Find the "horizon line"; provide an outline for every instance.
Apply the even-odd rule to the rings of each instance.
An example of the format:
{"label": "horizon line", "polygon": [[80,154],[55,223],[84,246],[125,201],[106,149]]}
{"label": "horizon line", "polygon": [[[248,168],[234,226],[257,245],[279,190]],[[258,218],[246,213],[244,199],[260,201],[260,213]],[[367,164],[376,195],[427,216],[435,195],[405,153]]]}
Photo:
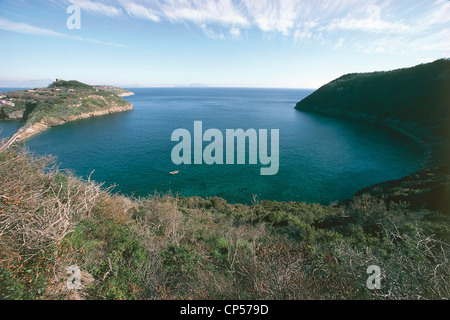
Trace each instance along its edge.
{"label": "horizon line", "polygon": [[[213,89],[215,88],[220,89],[224,88],[235,89],[281,89],[302,90],[316,90],[320,87],[283,87],[261,86],[202,86],[177,85],[167,86],[162,85],[160,86],[151,86],[129,85],[123,85],[101,84],[94,84],[90,86],[109,86],[122,88],[127,89],[125,88],[142,89],[154,88],[169,89],[171,88],[176,89]],[[41,88],[45,88],[47,87],[24,86],[0,86],[0,88],[34,89]]]}

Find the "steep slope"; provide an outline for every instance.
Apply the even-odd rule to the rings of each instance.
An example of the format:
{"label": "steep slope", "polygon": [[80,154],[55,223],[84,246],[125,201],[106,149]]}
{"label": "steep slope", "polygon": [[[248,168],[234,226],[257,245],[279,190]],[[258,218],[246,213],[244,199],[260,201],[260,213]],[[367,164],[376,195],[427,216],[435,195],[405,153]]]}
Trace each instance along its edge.
{"label": "steep slope", "polygon": [[450,124],[449,120],[450,104],[450,59],[441,59],[431,63],[419,65],[414,67],[385,72],[379,72],[355,74],[347,74],[322,87],[298,103],[295,108],[302,111],[315,112],[335,116],[342,116],[373,121],[394,127],[419,139],[430,147],[432,162],[443,162],[448,156],[448,139],[450,135]]}
{"label": "steep slope", "polygon": [[[449,155],[450,122],[449,118],[450,108],[450,59],[441,59],[431,63],[419,65],[411,68],[401,69],[392,71],[345,75],[322,87],[295,105],[297,110],[319,113],[327,115],[367,120],[391,126],[418,139],[430,148],[429,167],[411,174],[399,180],[389,181],[368,187],[356,193],[356,197],[366,193],[383,200],[389,203],[403,201],[409,203],[411,208],[419,209],[423,208],[450,213],[450,170],[448,165]],[[344,200],[343,205],[350,202]]]}

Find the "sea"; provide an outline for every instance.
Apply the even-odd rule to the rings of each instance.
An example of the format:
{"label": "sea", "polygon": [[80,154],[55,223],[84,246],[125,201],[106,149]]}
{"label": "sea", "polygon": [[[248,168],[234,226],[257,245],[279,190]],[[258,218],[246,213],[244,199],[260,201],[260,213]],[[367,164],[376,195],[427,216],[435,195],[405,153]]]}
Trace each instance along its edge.
{"label": "sea", "polygon": [[[113,192],[136,197],[144,197],[156,194],[171,194],[180,196],[221,197],[232,203],[250,204],[254,199],[259,200],[293,201],[326,204],[351,198],[358,190],[380,182],[401,178],[421,168],[426,158],[425,148],[410,137],[391,128],[362,121],[324,116],[295,110],[295,104],[314,91],[310,89],[229,88],[177,88],[126,88],[136,94],[124,98],[133,104],[134,109],[130,111],[71,122],[48,130],[29,139],[24,145],[33,153],[54,155],[60,170],[69,170],[82,178],[104,183],[104,187],[113,186]],[[173,132],[179,128],[191,134],[193,146],[195,121],[201,121],[203,133],[209,129],[216,129],[223,133],[223,145],[225,150],[226,129],[256,130],[267,130],[269,150],[271,147],[270,132],[277,129],[279,133],[279,168],[275,175],[261,175],[261,168],[269,166],[261,163],[250,164],[248,156],[250,140],[246,140],[246,164],[192,164],[175,164],[172,160],[172,151],[179,142],[172,139]],[[17,121],[0,121],[0,138],[9,137],[24,123]],[[211,142],[204,141],[203,149]],[[4,92],[12,89],[0,88]],[[170,175],[175,170],[178,174]]]}

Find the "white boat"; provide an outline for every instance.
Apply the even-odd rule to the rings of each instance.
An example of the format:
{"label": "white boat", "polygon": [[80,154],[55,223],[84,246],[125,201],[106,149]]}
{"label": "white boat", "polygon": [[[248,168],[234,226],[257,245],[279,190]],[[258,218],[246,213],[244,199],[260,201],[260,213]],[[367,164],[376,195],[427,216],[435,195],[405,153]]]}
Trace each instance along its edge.
{"label": "white boat", "polygon": [[170,172],[170,175],[174,175],[179,173],[179,171],[174,171]]}

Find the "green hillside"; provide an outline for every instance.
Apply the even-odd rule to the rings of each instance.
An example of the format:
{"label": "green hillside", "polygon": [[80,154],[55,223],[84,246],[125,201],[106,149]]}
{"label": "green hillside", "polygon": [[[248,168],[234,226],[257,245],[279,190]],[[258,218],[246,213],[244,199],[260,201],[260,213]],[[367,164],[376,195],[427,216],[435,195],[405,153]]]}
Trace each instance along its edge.
{"label": "green hillside", "polygon": [[95,88],[91,86],[80,82],[75,80],[71,80],[67,81],[58,79],[58,80],[49,85],[49,88],[66,88],[79,89],[92,90]]}
{"label": "green hillside", "polygon": [[434,62],[413,67],[385,72],[350,74],[345,75],[325,85],[298,103],[295,108],[302,111],[315,112],[335,116],[342,116],[370,120],[394,126],[418,138],[432,147],[434,160],[442,159],[443,151],[447,151],[447,142],[450,135],[449,115],[450,109],[450,59],[441,59]]}
{"label": "green hillside", "polygon": [[392,126],[419,139],[428,147],[430,154],[428,163],[429,167],[398,180],[385,182],[365,188],[355,195],[369,194],[386,202],[406,202],[416,209],[425,208],[448,213],[450,209],[450,169],[448,165],[449,154],[450,122],[449,118],[450,106],[450,59],[441,59],[434,62],[420,65],[410,68],[381,72],[354,74],[347,74],[325,85],[298,103],[295,108],[302,111],[318,113],[330,116],[347,117],[364,120],[368,120],[381,124]]}
{"label": "green hillside", "polygon": [[[110,90],[104,90],[74,80],[68,81],[58,79],[47,88],[37,88],[33,90],[28,90],[12,91],[5,94],[5,98],[8,104],[4,104],[0,105],[0,120],[22,120],[31,125],[42,120],[46,121],[50,119],[59,119],[63,120],[69,117],[77,116],[83,114],[107,110],[116,107],[125,107],[130,105],[129,103]],[[127,90],[116,88],[123,94]]]}

